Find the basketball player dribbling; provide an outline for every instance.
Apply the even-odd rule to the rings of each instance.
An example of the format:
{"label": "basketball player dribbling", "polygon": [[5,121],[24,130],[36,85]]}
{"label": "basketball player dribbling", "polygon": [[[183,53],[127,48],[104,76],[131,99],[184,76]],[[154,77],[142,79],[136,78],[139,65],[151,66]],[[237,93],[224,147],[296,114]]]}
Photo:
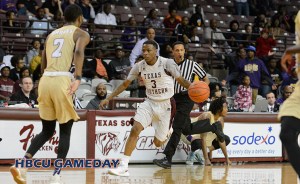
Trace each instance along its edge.
{"label": "basketball player dribbling", "polygon": [[[26,152],[24,159],[31,159],[36,153],[54,134],[57,120],[59,123],[59,141],[57,159],[65,159],[69,150],[71,131],[73,122],[78,120],[79,117],[74,109],[74,105],[72,100],[72,96],[79,86],[81,81],[83,61],[84,61],[84,51],[86,46],[90,40],[89,34],[79,28],[83,21],[83,14],[81,8],[76,5],[69,5],[65,10],[64,15],[66,23],[62,28],[53,31],[47,38],[45,44],[45,49],[42,56],[42,61],[41,70],[43,74],[42,78],[40,79],[38,91],[39,113],[43,127],[42,132],[34,137],[29,148]],[[14,179],[18,184],[22,184],[26,183],[26,169],[21,169],[11,166],[10,171]],[[60,168],[55,168],[53,175],[50,179],[50,184],[56,184],[60,183]],[[75,65],[75,70],[74,77],[69,71],[73,62]],[[75,77],[73,81],[71,79]]]}
{"label": "basketball player dribbling", "polygon": [[170,99],[174,94],[174,82],[173,78],[181,85],[187,88],[190,86],[190,82],[184,79],[180,74],[177,64],[171,59],[164,58],[156,55],[158,45],[155,41],[149,40],[143,43],[142,52],[144,59],[133,66],[126,80],[108,97],[99,104],[103,109],[112,99],[126,89],[133,80],[140,76],[143,78],[145,84],[147,97],[144,102],[140,104],[134,117],[134,122],[128,139],[125,148],[124,156],[121,160],[118,168],[109,170],[107,173],[120,176],[129,176],[128,167],[129,160],[132,153],[136,146],[137,139],[142,130],[150,125],[151,123],[155,130],[154,140],[153,142],[156,147],[160,147],[167,138],[169,131],[171,111],[171,104]]}
{"label": "basketball player dribbling", "polygon": [[[296,84],[294,91],[289,98],[284,101],[280,108],[278,116],[281,122],[281,127],[280,138],[287,152],[289,160],[294,169],[300,178],[300,148],[298,142],[298,138],[300,131],[300,80]],[[296,54],[296,69],[298,76],[298,80],[300,76],[300,17],[300,10],[295,19],[295,25],[296,41],[296,45],[291,47],[287,48],[283,56],[282,57],[281,62],[286,62],[287,58],[291,58],[291,54]]]}
{"label": "basketball player dribbling", "polygon": [[[153,159],[154,164],[167,169],[171,168],[172,163],[172,159],[176,151],[176,149],[179,143],[182,132],[185,135],[198,134],[212,131],[216,134],[221,142],[224,142],[224,135],[222,131],[222,126],[220,122],[217,122],[211,125],[209,119],[202,119],[198,121],[191,124],[190,113],[194,105],[194,103],[190,98],[187,91],[183,88],[175,81],[175,92],[174,97],[176,104],[176,112],[173,121],[173,132],[164,150],[165,158],[161,159]],[[185,50],[183,42],[175,42],[172,46],[173,51],[174,59],[176,63],[180,69],[181,75],[187,80],[193,82],[195,76],[197,76],[208,84],[209,80],[205,72],[198,63],[191,60],[185,58]],[[192,149],[195,145],[194,144],[198,142],[198,140],[192,144]]]}

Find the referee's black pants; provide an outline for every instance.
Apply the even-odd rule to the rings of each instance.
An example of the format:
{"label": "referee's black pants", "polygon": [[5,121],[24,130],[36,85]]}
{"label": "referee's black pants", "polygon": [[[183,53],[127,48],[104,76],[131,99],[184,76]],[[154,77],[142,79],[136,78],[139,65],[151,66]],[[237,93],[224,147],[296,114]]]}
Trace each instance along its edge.
{"label": "referee's black pants", "polygon": [[210,119],[200,120],[197,121],[192,124],[190,118],[190,113],[193,107],[194,103],[188,96],[187,92],[181,92],[183,93],[178,93],[174,95],[174,98],[176,102],[176,114],[175,114],[172,127],[173,127],[173,132],[167,145],[164,151],[164,153],[170,163],[172,160],[173,155],[175,154],[176,148],[180,140],[181,134],[188,135],[203,133],[213,131],[213,127],[210,123]]}

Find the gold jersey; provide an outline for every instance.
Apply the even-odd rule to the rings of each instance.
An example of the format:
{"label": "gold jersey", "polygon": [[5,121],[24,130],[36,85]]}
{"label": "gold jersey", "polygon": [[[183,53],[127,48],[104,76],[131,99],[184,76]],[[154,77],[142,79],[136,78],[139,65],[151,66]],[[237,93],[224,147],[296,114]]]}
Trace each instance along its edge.
{"label": "gold jersey", "polygon": [[68,25],[53,31],[47,38],[46,49],[47,66],[45,70],[46,71],[52,71],[68,72],[71,66],[73,59],[73,55],[75,44],[74,40],[73,39],[73,35],[77,27],[72,25]]}

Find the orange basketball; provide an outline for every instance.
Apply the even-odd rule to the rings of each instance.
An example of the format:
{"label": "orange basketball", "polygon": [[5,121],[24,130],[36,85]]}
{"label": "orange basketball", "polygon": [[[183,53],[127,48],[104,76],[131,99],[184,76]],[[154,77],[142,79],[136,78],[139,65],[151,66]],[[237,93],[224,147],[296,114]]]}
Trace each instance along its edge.
{"label": "orange basketball", "polygon": [[191,100],[197,103],[199,103],[203,102],[207,100],[210,94],[210,90],[209,85],[202,81],[194,81],[190,86],[188,90],[188,94]]}

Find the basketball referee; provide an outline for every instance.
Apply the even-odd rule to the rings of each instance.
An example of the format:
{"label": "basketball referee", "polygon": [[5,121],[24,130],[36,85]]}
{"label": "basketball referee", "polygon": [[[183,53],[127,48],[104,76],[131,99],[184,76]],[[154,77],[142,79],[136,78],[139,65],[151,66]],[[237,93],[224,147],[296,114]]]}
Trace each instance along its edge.
{"label": "basketball referee", "polygon": [[[199,120],[191,125],[190,113],[193,107],[194,103],[189,97],[186,89],[182,87],[179,83],[175,81],[175,93],[174,98],[176,102],[176,112],[174,117],[172,126],[173,132],[167,145],[164,151],[166,157],[162,159],[153,159],[154,164],[167,169],[171,168],[172,160],[173,155],[175,154],[176,148],[180,140],[181,134],[188,135],[197,134],[211,131],[217,135],[219,140],[222,142],[224,141],[224,135],[222,131],[222,127],[220,122],[216,122],[212,126],[209,119]],[[196,75],[208,84],[209,80],[207,76],[205,71],[201,68],[199,64],[195,62],[184,57],[185,54],[184,43],[180,42],[175,42],[172,47],[173,51],[174,59],[180,68],[181,74],[186,80],[193,82],[195,75]]]}

